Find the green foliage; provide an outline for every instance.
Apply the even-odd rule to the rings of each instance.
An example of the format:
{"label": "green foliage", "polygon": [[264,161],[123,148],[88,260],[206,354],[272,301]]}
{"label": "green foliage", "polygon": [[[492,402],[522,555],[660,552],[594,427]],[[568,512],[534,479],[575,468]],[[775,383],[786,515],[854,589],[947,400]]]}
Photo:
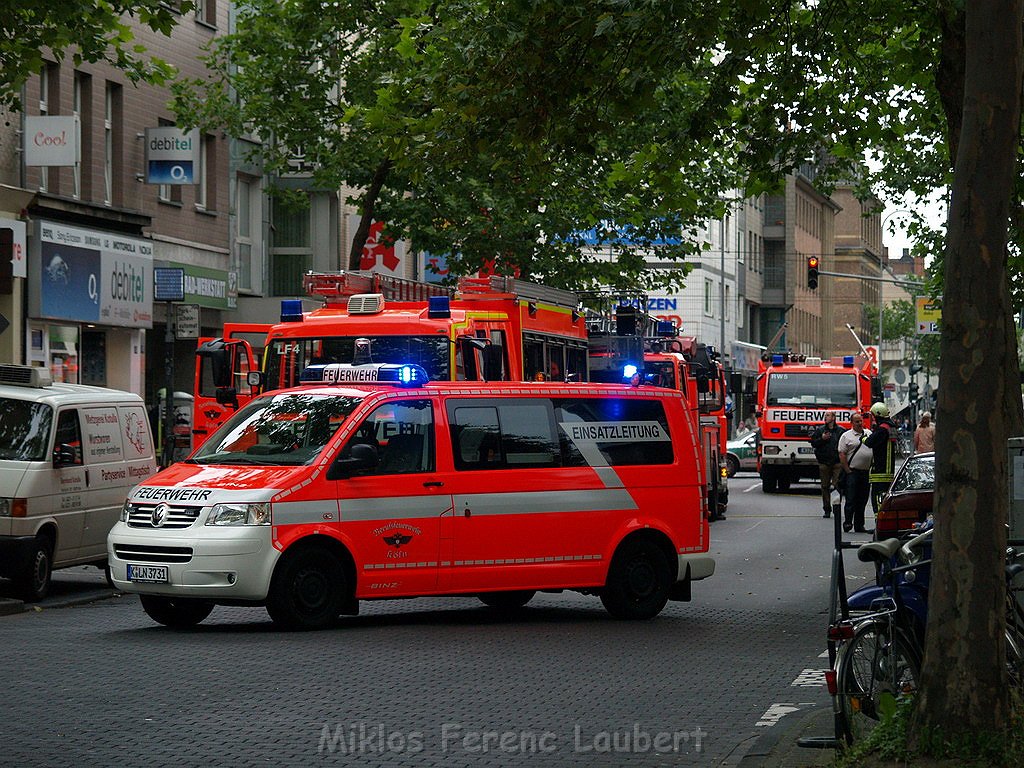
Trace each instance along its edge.
{"label": "green foliage", "polygon": [[[0,76],[0,104],[20,109],[20,92],[28,79],[43,67],[45,53],[59,61],[69,55],[76,67],[83,62],[105,61],[123,70],[132,81],[146,80],[163,83],[170,75],[171,69],[160,60],[143,58],[144,51],[135,42],[131,29],[125,22],[125,16],[133,17],[156,32],[169,36],[180,15],[164,0],[60,0],[56,2],[25,2],[21,0],[0,0]],[[183,14],[195,6],[191,0],[176,4]]]}

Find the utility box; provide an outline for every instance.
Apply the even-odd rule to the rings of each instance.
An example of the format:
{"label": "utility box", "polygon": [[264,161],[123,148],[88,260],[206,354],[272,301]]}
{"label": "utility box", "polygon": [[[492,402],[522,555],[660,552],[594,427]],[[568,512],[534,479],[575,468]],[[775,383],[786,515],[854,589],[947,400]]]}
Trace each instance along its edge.
{"label": "utility box", "polygon": [[1018,546],[1024,545],[1024,437],[1011,437],[1008,441],[1009,495],[1009,540],[1021,542]]}
{"label": "utility box", "polygon": [[[1012,546],[1020,551],[1024,546],[1024,437],[1014,437],[1008,439],[1009,499],[1009,513],[1008,518],[1009,528],[1008,537]],[[1024,608],[1024,592],[1018,591],[1016,595],[1019,604]],[[1015,579],[1013,586],[1020,587],[1024,581],[1024,573]]]}

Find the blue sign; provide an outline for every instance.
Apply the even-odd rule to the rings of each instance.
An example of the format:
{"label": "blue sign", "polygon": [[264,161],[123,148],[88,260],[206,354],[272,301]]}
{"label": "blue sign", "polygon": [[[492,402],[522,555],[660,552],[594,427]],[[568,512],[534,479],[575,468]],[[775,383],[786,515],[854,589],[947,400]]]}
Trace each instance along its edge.
{"label": "blue sign", "polygon": [[44,317],[76,320],[86,322],[96,322],[100,320],[101,294],[101,253],[97,250],[43,241],[41,245],[41,313]]}
{"label": "blue sign", "polygon": [[601,226],[573,233],[573,238],[581,240],[581,244],[594,246],[611,244],[633,246],[637,245],[652,246],[664,246],[679,245],[683,243],[681,236],[659,236],[647,242],[636,235],[636,227],[630,225],[618,226],[610,222],[604,222]]}
{"label": "blue sign", "polygon": [[177,160],[149,160],[147,179],[148,183],[170,185],[190,185],[194,183],[193,161]]}

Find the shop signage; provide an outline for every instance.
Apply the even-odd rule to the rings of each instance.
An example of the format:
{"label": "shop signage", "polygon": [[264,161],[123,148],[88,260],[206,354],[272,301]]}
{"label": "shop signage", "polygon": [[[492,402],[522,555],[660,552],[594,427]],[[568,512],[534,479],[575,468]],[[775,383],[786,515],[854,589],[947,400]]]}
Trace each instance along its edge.
{"label": "shop signage", "polygon": [[184,270],[183,301],[203,307],[215,309],[231,309],[236,308],[237,291],[234,273],[182,263],[166,262],[169,266]]}
{"label": "shop signage", "polygon": [[37,317],[140,328],[152,328],[153,277],[152,242],[99,230],[88,230],[48,221],[39,221],[39,269],[30,271],[30,311]]}
{"label": "shop signage", "polygon": [[199,165],[200,137],[198,129],[186,132],[176,127],[145,128],[145,137],[146,183],[168,185],[188,185],[195,184],[195,170]]}
{"label": "shop signage", "polygon": [[0,217],[0,230],[10,230],[12,277],[27,278],[27,252],[26,227],[25,222]]}
{"label": "shop signage", "polygon": [[74,166],[80,161],[79,146],[79,121],[77,116],[38,116],[24,118],[24,158],[27,166]]}

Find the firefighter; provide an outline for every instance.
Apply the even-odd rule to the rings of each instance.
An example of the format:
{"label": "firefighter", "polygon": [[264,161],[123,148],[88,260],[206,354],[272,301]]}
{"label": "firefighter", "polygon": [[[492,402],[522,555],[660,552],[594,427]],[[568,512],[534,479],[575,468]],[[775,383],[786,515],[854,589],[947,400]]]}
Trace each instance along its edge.
{"label": "firefighter", "polygon": [[883,498],[888,491],[894,477],[897,452],[898,431],[895,424],[891,419],[888,407],[883,402],[876,402],[870,409],[874,421],[871,434],[866,438],[864,445],[873,451],[872,465],[869,476],[873,511],[877,519],[878,512]]}

